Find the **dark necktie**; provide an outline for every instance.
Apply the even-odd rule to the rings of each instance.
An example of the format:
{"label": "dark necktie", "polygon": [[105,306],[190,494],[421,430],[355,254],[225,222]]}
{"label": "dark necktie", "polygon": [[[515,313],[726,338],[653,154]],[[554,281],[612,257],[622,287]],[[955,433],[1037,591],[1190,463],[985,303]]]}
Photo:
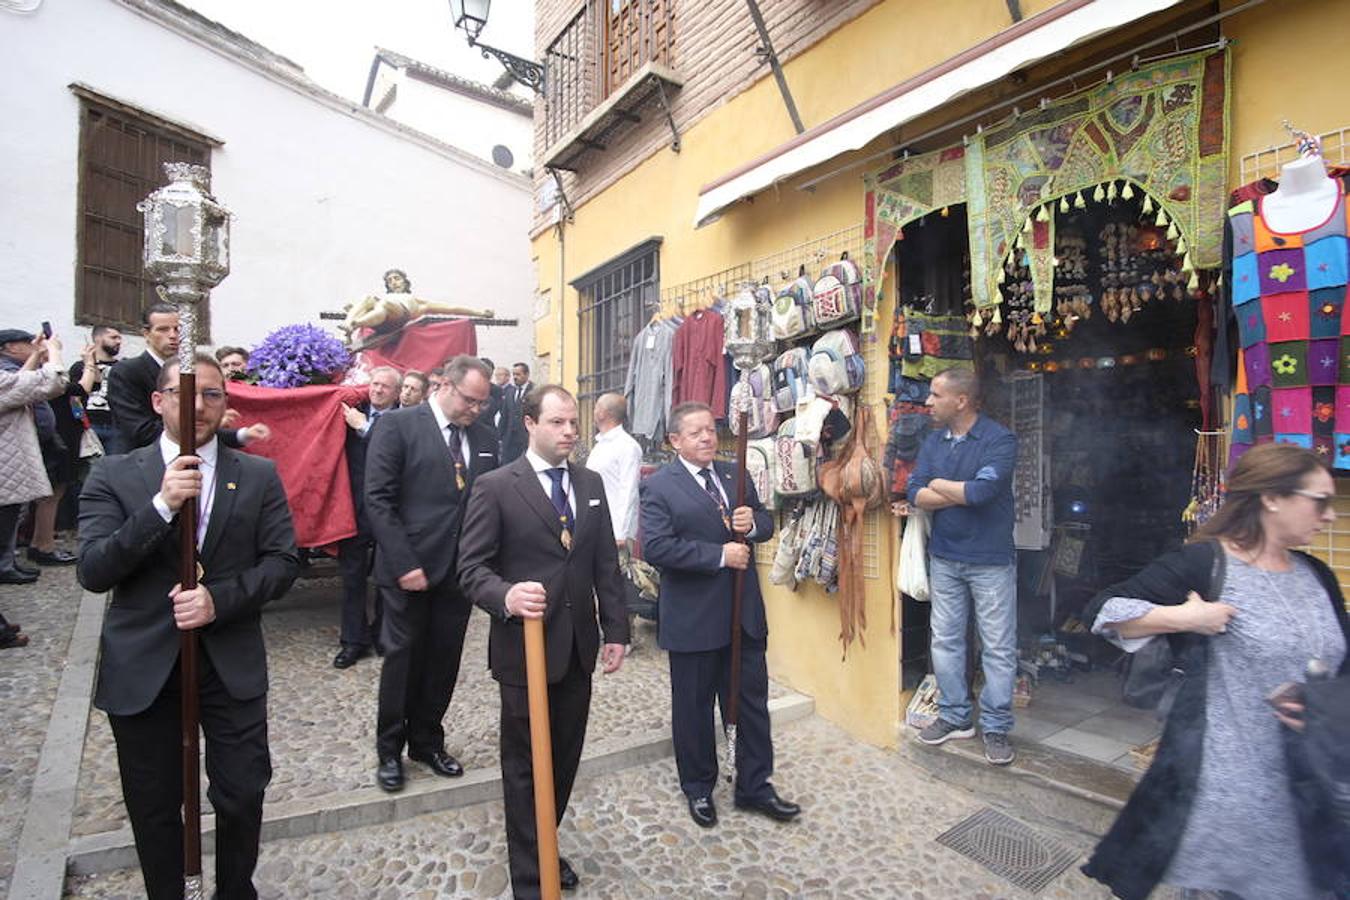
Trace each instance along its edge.
{"label": "dark necktie", "polygon": [[705,468],[700,471],[706,491],[717,505],[725,526],[730,532],[731,528],[729,512],[723,496],[715,483],[713,469]]}
{"label": "dark necktie", "polygon": [[466,474],[463,459],[463,441],[461,429],[453,423],[447,426],[449,435],[448,448],[451,454],[457,489],[463,491],[466,485]]}
{"label": "dark necktie", "polygon": [[548,468],[547,473],[552,480],[551,499],[553,506],[559,517],[560,523],[564,532],[570,534],[573,528],[573,517],[567,494],[563,486],[563,477],[566,471],[563,467]]}

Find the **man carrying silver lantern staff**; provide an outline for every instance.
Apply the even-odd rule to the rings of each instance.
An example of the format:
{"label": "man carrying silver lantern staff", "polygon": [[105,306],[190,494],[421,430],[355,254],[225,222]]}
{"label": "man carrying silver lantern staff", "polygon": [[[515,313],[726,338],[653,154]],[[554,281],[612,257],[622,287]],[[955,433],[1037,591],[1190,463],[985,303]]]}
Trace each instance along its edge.
{"label": "man carrying silver lantern staff", "polygon": [[[227,399],[223,372],[213,357],[196,356],[196,397],[180,396],[178,359],[164,363],[150,399],[164,429],[153,444],[96,462],[80,498],[78,580],[87,591],[113,593],[102,628],[95,706],[107,713],[116,744],[122,788],[149,899],[184,897],[184,797],[181,710],[180,631],[199,630],[201,645],[198,683],[201,723],[207,746],[208,796],[216,814],[216,888],[222,898],[255,898],[252,876],[258,856],[264,791],[271,777],[266,718],[267,666],[260,621],[261,607],[288,591],[299,569],[288,499],[272,461],[225,448],[217,438]],[[180,513],[191,498],[198,499],[199,585],[187,591],[180,586]],[[196,403],[196,451],[180,456],[179,414],[183,402]]]}
{"label": "man carrying silver lantern staff", "polygon": [[733,594],[736,571],[743,572],[735,805],[785,822],[798,816],[801,807],[780,797],[769,780],[773,770],[773,750],[767,706],[766,617],[750,544],[768,540],[773,535],[774,523],[747,480],[745,505],[733,508],[736,487],[734,467],[713,461],[718,447],[713,411],[705,404],[681,403],[671,411],[669,439],[679,457],[641,483],[640,507],[645,559],[662,571],[658,608],[658,645],[669,654],[672,701],[672,732],[679,780],[694,822],[709,829],[719,822],[712,796],[718,774],[713,713],[714,702],[728,715],[732,651]]}

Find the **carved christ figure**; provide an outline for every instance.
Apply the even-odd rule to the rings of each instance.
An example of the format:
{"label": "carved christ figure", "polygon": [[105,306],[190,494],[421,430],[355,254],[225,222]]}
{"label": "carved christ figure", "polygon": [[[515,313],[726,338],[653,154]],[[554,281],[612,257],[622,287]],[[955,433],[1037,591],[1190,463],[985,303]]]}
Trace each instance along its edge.
{"label": "carved christ figure", "polygon": [[384,275],[385,292],[381,294],[368,296],[360,300],[349,303],[345,308],[346,317],[341,329],[351,336],[364,327],[383,332],[395,330],[417,317],[428,314],[489,318],[493,317],[493,310],[478,310],[422,300],[412,294],[410,281],[402,270],[390,269]]}

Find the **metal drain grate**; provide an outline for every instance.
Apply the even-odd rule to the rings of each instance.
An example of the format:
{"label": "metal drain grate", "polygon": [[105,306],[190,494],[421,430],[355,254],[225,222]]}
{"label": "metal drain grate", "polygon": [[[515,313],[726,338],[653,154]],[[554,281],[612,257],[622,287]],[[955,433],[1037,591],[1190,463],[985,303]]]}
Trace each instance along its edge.
{"label": "metal drain grate", "polygon": [[1038,893],[1075,861],[1078,855],[1075,851],[1042,836],[1024,824],[992,809],[983,809],[935,838],[938,842],[978,862],[993,872],[1032,893]]}

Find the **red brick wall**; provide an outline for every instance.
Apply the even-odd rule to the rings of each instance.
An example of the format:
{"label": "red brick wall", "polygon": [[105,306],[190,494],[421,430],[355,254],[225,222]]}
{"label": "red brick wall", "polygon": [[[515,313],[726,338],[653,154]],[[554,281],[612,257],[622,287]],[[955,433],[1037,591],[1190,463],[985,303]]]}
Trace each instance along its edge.
{"label": "red brick wall", "polygon": [[[677,127],[682,133],[707,114],[763,78],[772,78],[772,71],[753,51],[761,43],[745,0],[665,0],[674,5],[672,68],[685,79],[684,87],[673,95],[672,112]],[[656,152],[670,152],[671,131],[659,108],[652,106],[642,112],[643,121],[616,137],[605,151],[589,153],[581,162],[577,174],[563,173],[563,187],[575,208],[594,196]],[[835,29],[876,4],[881,0],[758,0],[775,49],[783,63],[801,53]],[[543,59],[546,48],[583,6],[583,0],[536,0],[536,59]],[[544,152],[544,108],[542,102],[535,105],[535,157],[542,160]],[[539,165],[535,174],[536,188],[552,178]],[[544,218],[536,215],[536,230],[544,224]],[[606,5],[611,0],[592,0]]]}

